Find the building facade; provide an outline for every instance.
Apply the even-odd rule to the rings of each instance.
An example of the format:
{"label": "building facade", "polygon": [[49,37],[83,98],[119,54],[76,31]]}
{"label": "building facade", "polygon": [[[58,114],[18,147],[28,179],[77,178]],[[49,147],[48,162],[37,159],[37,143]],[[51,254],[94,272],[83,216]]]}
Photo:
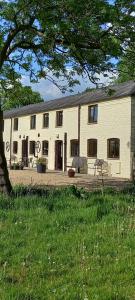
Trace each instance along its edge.
{"label": "building facade", "polygon": [[37,157],[43,156],[47,158],[49,170],[59,170],[66,171],[68,167],[72,165],[74,157],[82,157],[86,159],[87,163],[86,168],[82,171],[89,174],[94,174],[94,166],[96,159],[103,159],[108,162],[110,176],[116,177],[131,178],[132,173],[135,150],[135,82],[132,81],[111,87],[113,91],[110,97],[108,91],[102,90],[98,90],[77,95],[28,106],[8,111],[4,113],[4,121],[3,130],[5,154],[8,163],[13,160],[18,161],[24,161],[26,166],[35,166]]}

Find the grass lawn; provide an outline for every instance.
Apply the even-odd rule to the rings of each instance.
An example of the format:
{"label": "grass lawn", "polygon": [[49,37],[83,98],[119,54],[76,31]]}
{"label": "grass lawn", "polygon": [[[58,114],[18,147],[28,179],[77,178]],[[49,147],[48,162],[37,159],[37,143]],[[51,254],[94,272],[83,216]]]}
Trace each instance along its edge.
{"label": "grass lawn", "polygon": [[135,193],[106,192],[103,197],[100,192],[90,193],[79,190],[73,187],[62,190],[54,190],[36,195],[35,192],[25,195],[25,188],[18,188],[16,195],[9,200],[0,195],[0,300],[73,300],[135,300]]}

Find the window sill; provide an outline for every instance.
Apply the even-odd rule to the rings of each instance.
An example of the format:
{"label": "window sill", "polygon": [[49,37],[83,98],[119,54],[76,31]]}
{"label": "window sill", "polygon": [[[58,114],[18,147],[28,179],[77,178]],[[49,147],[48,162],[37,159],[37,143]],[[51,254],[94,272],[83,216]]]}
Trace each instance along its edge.
{"label": "window sill", "polygon": [[98,122],[88,122],[87,125],[93,125],[98,124]]}
{"label": "window sill", "polygon": [[107,160],[120,160],[120,156],[119,158],[107,158]]}
{"label": "window sill", "polygon": [[97,156],[93,157],[94,156],[87,156],[88,159],[97,159]]}
{"label": "window sill", "polygon": [[63,125],[56,125],[55,128],[59,128],[63,127]]}

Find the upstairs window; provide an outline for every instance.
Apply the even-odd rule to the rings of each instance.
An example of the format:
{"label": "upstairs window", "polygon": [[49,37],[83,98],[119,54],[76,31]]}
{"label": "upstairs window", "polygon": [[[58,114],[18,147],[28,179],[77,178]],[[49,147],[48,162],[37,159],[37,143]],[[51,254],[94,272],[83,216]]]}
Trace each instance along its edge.
{"label": "upstairs window", "polygon": [[93,158],[97,157],[97,139],[88,139],[87,142],[87,156],[89,157],[93,157]]}
{"label": "upstairs window", "polygon": [[30,129],[36,129],[36,115],[32,115],[34,116],[31,116],[30,121]]}
{"label": "upstairs window", "polygon": [[13,141],[13,154],[17,154],[18,150],[18,142],[17,141]]}
{"label": "upstairs window", "polygon": [[42,141],[42,155],[48,156],[49,142],[47,141]]}
{"label": "upstairs window", "polygon": [[43,128],[48,128],[49,126],[49,113],[45,113],[44,115],[43,113]]}
{"label": "upstairs window", "polygon": [[111,138],[107,140],[107,156],[108,158],[119,159],[120,155],[120,140],[117,138]]}
{"label": "upstairs window", "polygon": [[35,155],[35,141],[30,141],[29,148],[29,154],[31,155]]}
{"label": "upstairs window", "polygon": [[79,156],[79,144],[78,140],[71,140],[70,143],[70,153],[71,157]]}
{"label": "upstairs window", "polygon": [[14,123],[13,127],[14,131],[17,131],[18,129],[18,118],[16,118],[14,119]]}
{"label": "upstairs window", "polygon": [[89,106],[88,109],[88,123],[97,123],[98,117],[98,105],[91,105],[93,106]]}
{"label": "upstairs window", "polygon": [[63,111],[57,111],[56,114],[56,126],[58,127],[63,125]]}

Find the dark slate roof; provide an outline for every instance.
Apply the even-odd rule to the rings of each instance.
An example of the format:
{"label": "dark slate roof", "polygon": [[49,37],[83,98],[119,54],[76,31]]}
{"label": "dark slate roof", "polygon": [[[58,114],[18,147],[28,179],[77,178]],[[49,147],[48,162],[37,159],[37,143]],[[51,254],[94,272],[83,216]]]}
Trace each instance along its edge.
{"label": "dark slate roof", "polygon": [[[4,118],[12,118],[21,116],[26,115],[37,114],[35,113],[45,112],[53,110],[57,110],[66,108],[73,107],[80,105],[89,104],[107,100],[111,100],[113,99],[120,98],[132,95],[135,95],[135,81],[129,81],[124,83],[115,85],[108,86],[107,88],[97,89],[93,90],[93,91],[81,93],[79,94],[61,98],[36,104],[29,105],[7,111],[4,112]],[[110,96],[109,90],[113,91],[113,92]]]}

